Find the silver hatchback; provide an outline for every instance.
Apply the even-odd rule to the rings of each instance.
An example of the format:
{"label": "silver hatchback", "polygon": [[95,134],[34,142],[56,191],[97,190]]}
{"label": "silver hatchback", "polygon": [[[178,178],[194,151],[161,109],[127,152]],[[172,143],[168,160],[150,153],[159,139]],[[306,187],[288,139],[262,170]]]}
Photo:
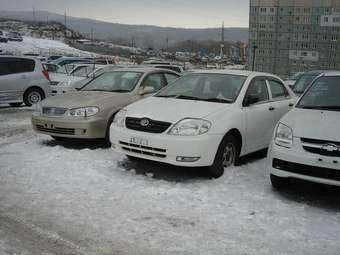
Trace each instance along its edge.
{"label": "silver hatchback", "polygon": [[44,69],[39,59],[26,57],[4,56],[0,56],[0,104],[9,104],[12,106],[19,106],[24,102],[28,107],[39,102],[51,94],[50,82],[49,78],[48,71]]}

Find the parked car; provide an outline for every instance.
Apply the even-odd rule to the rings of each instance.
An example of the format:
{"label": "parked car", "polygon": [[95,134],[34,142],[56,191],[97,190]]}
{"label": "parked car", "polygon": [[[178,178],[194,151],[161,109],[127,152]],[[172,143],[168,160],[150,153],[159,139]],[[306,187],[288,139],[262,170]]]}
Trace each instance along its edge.
{"label": "parked car", "polygon": [[277,76],[261,73],[243,71],[221,70],[196,71],[180,78],[171,85],[150,98],[135,103],[124,108],[116,115],[111,128],[111,142],[114,150],[133,158],[142,158],[184,167],[207,167],[211,176],[217,178],[224,174],[224,167],[229,167],[237,162],[239,157],[268,147],[277,121],[294,106],[296,98],[291,90]]}
{"label": "parked car", "polygon": [[16,32],[9,32],[7,36],[8,36],[8,40],[11,41],[22,42],[23,40],[22,36],[18,33]]}
{"label": "parked car", "polygon": [[50,84],[48,71],[44,69],[40,61],[34,58],[26,57],[0,56],[0,103],[8,103],[12,106],[20,106],[24,102],[28,106],[38,103],[46,97],[50,95]]}
{"label": "parked car", "polygon": [[57,95],[64,94],[70,92],[79,90],[92,80],[96,78],[98,76],[106,72],[109,72],[119,68],[123,68],[121,66],[113,65],[100,66],[96,65],[96,67],[94,71],[90,73],[85,76],[78,76],[74,75],[68,76],[69,77],[65,80],[59,83],[55,86],[52,86],[52,96]]}
{"label": "parked car", "polygon": [[50,62],[50,63],[55,64],[61,66],[62,66],[74,63],[88,63],[90,61],[89,58],[72,57],[62,57],[55,60]]}
{"label": "parked car", "polygon": [[315,71],[311,71],[307,72],[300,76],[300,77],[296,82],[293,88],[294,93],[298,96],[301,96],[309,86],[317,77],[325,72],[326,71],[318,70],[313,70]]}
{"label": "parked car", "polygon": [[56,60],[64,56],[61,55],[52,55],[48,57],[47,60],[49,62]]}
{"label": "parked car", "polygon": [[316,79],[299,101],[294,109],[281,119],[276,128],[273,140],[268,155],[268,167],[271,173],[271,181],[274,188],[282,188],[288,185],[291,178],[301,179],[314,182],[340,186],[340,134],[338,130],[340,126],[340,72],[327,72]]}
{"label": "parked car", "polygon": [[0,43],[7,43],[8,42],[8,38],[4,33],[3,31],[0,31]]}
{"label": "parked car", "polygon": [[298,72],[289,77],[284,81],[286,85],[287,85],[292,89],[293,89],[296,82],[304,73],[305,72]]}
{"label": "parked car", "polygon": [[103,67],[103,65],[97,65],[86,63],[73,63],[62,66],[58,66],[56,71],[51,73],[50,78],[52,86],[56,86],[60,83],[68,80],[70,76],[75,77],[80,77],[81,80],[84,77],[88,74],[101,67]]}
{"label": "parked car", "polygon": [[172,65],[174,64],[166,65],[162,65],[156,64],[151,66],[154,66],[152,67],[159,68],[168,69],[174,71],[178,73],[180,73],[184,72],[184,68],[182,66],[178,65]]}
{"label": "parked car", "polygon": [[76,92],[50,98],[42,102],[36,112],[32,117],[33,128],[38,132],[50,135],[56,139],[74,138],[83,139],[104,139],[109,144],[109,128],[115,114],[121,109],[127,105],[138,100],[149,96],[167,85],[170,80],[179,78],[178,74],[169,70],[150,68],[141,69],[126,68],[104,73],[100,75],[91,81],[80,90]]}

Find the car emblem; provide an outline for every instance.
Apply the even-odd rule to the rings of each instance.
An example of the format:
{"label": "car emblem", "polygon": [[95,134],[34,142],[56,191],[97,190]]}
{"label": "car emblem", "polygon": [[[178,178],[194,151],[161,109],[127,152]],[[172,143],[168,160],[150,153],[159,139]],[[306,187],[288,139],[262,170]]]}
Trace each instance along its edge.
{"label": "car emblem", "polygon": [[334,144],[325,144],[327,145],[323,145],[322,148],[322,149],[327,151],[329,152],[340,151],[340,146],[338,146]]}
{"label": "car emblem", "polygon": [[147,127],[150,123],[151,122],[147,119],[143,119],[140,121],[140,125],[144,127]]}

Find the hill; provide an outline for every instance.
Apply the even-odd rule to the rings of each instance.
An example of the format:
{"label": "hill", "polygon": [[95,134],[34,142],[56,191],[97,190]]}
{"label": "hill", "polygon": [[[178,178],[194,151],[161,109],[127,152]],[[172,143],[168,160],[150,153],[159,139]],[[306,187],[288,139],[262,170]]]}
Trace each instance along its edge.
{"label": "hill", "polygon": [[[85,36],[90,37],[92,29],[95,39],[106,40],[121,43],[129,42],[133,39],[136,45],[140,47],[153,47],[158,48],[165,47],[166,43],[166,38],[169,38],[169,45],[188,40],[212,40],[219,41],[221,32],[219,28],[191,29],[152,26],[148,25],[130,25],[106,22],[85,18],[67,17],[67,26],[72,29],[81,33]],[[246,42],[248,38],[248,28],[225,28],[225,40],[233,42],[240,41]],[[32,12],[24,11],[10,11],[0,10],[0,18],[5,19],[13,19],[27,21],[32,21],[33,17]],[[35,11],[35,21],[54,21],[64,23],[64,16],[62,15],[45,11]]]}

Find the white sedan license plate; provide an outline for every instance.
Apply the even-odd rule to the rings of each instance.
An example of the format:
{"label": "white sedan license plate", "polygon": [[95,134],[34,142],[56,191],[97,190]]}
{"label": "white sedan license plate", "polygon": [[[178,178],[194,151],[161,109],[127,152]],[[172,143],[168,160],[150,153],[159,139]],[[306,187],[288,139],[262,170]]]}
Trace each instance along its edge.
{"label": "white sedan license plate", "polygon": [[136,137],[132,137],[131,139],[130,137],[130,143],[142,146],[149,146],[149,143],[147,139],[140,138]]}

